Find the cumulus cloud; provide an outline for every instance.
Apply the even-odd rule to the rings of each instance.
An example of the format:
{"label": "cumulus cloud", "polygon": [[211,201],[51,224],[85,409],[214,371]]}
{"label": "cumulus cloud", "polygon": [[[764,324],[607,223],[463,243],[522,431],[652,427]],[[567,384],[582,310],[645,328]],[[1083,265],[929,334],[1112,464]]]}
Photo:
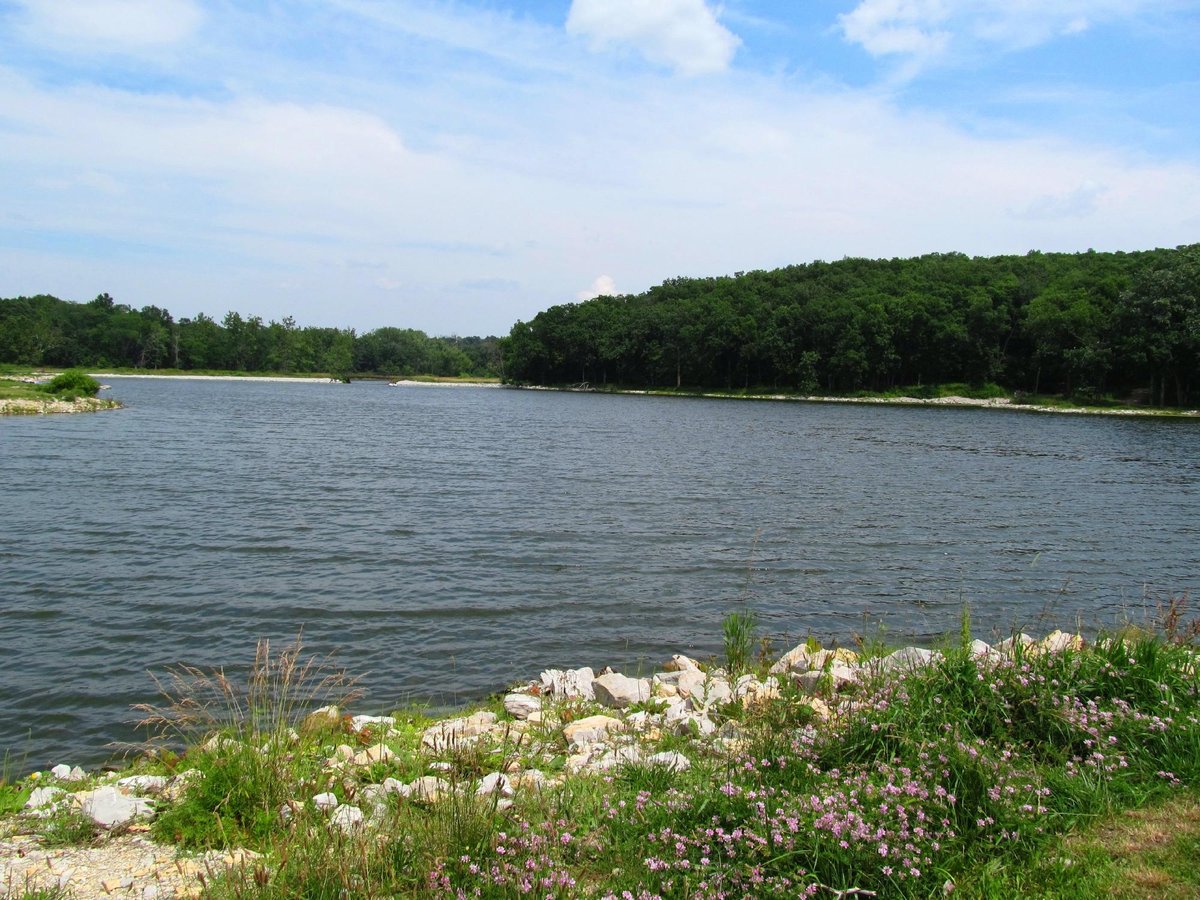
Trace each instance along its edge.
{"label": "cumulus cloud", "polygon": [[1133,16],[1150,5],[1148,0],[1066,0],[1048,4],[1040,0],[977,0],[969,4],[950,0],[862,0],[852,11],[838,17],[843,34],[848,41],[861,45],[872,56],[903,56],[925,62],[944,56],[954,45],[967,50],[983,45],[1008,50],[1035,46],[1059,36],[1082,33],[1095,23]]}
{"label": "cumulus cloud", "polygon": [[203,21],[203,13],[194,0],[19,0],[19,5],[24,7],[27,33],[42,43],[67,42],[74,44],[89,44],[99,51],[159,46],[176,43],[190,35]]}
{"label": "cumulus cloud", "polygon": [[618,292],[613,278],[608,275],[599,275],[588,289],[578,292],[576,296],[579,301],[586,301],[601,296],[617,296]]}
{"label": "cumulus cloud", "polygon": [[705,0],[573,0],[566,23],[568,33],[590,39],[594,47],[601,48],[611,44],[631,46],[651,61],[666,65],[685,75],[697,75],[722,71],[728,67],[740,42],[738,38],[723,26]]}

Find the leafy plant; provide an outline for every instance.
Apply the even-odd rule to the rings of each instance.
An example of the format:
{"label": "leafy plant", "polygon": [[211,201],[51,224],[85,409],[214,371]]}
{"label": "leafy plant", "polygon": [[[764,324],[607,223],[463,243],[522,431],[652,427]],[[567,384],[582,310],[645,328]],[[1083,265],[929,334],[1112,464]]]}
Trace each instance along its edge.
{"label": "leafy plant", "polygon": [[81,369],[69,369],[53,378],[44,388],[47,392],[63,399],[74,399],[81,396],[93,397],[100,391],[101,384]]}
{"label": "leafy plant", "polygon": [[727,669],[731,678],[735,678],[747,671],[753,656],[755,637],[758,622],[757,614],[752,610],[730,612],[723,621],[724,649]]}

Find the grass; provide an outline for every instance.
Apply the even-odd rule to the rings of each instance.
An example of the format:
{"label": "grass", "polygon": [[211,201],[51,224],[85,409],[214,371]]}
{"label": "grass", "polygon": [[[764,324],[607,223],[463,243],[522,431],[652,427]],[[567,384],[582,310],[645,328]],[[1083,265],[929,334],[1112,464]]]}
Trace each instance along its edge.
{"label": "grass", "polygon": [[[341,673],[302,659],[298,644],[275,656],[263,644],[254,667],[242,677],[185,669],[163,678],[163,705],[146,708],[147,721],[179,754],[159,753],[157,765],[190,779],[178,800],[165,806],[153,827],[157,837],[188,849],[247,847],[265,855],[207,886],[212,897],[763,897],[943,897],[948,887],[967,897],[1197,896],[1197,875],[1189,866],[1200,841],[1200,690],[1196,638],[1200,624],[1187,616],[1186,596],[1164,604],[1155,626],[1132,629],[1052,652],[1038,645],[984,657],[971,656],[968,612],[935,663],[909,671],[885,672],[875,663],[838,691],[828,677],[816,685],[832,714],[825,718],[804,691],[785,678],[775,699],[746,709],[735,700],[714,713],[715,734],[668,727],[659,698],[628,712],[626,735],[634,735],[633,715],[646,720],[637,740],[644,756],[667,750],[684,753],[691,766],[682,772],[638,761],[576,775],[561,723],[604,711],[586,701],[543,701],[542,723],[514,722],[493,703],[497,724],[485,734],[433,748],[423,736],[432,722],[421,711],[400,711],[393,723],[356,729],[340,713],[323,717],[323,728],[303,727],[311,710],[352,685]],[[726,623],[727,663],[766,679],[752,658],[754,619],[739,615]],[[509,796],[478,794],[481,777],[532,771],[547,773],[543,788],[519,787]],[[372,826],[339,828],[312,801],[320,793],[363,810]],[[438,801],[400,795],[391,787],[425,775],[444,779]],[[337,761],[381,744],[388,750],[368,765]]]}

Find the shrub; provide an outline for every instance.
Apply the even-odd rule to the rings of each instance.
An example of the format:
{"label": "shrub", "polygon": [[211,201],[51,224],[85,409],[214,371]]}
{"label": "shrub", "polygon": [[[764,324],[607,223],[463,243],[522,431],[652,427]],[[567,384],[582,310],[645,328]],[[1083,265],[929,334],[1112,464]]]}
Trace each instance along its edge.
{"label": "shrub", "polygon": [[100,390],[101,384],[85,372],[79,369],[70,369],[54,377],[44,388],[48,392],[64,399],[74,399],[81,396],[94,397]]}

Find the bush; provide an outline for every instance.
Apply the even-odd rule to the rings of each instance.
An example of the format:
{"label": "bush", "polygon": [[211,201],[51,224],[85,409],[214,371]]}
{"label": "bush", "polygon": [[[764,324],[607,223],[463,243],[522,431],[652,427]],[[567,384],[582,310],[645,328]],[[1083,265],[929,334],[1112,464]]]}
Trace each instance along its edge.
{"label": "bush", "polygon": [[70,369],[54,377],[44,388],[48,392],[64,399],[74,399],[81,396],[94,397],[100,390],[101,384],[85,372],[79,369]]}

